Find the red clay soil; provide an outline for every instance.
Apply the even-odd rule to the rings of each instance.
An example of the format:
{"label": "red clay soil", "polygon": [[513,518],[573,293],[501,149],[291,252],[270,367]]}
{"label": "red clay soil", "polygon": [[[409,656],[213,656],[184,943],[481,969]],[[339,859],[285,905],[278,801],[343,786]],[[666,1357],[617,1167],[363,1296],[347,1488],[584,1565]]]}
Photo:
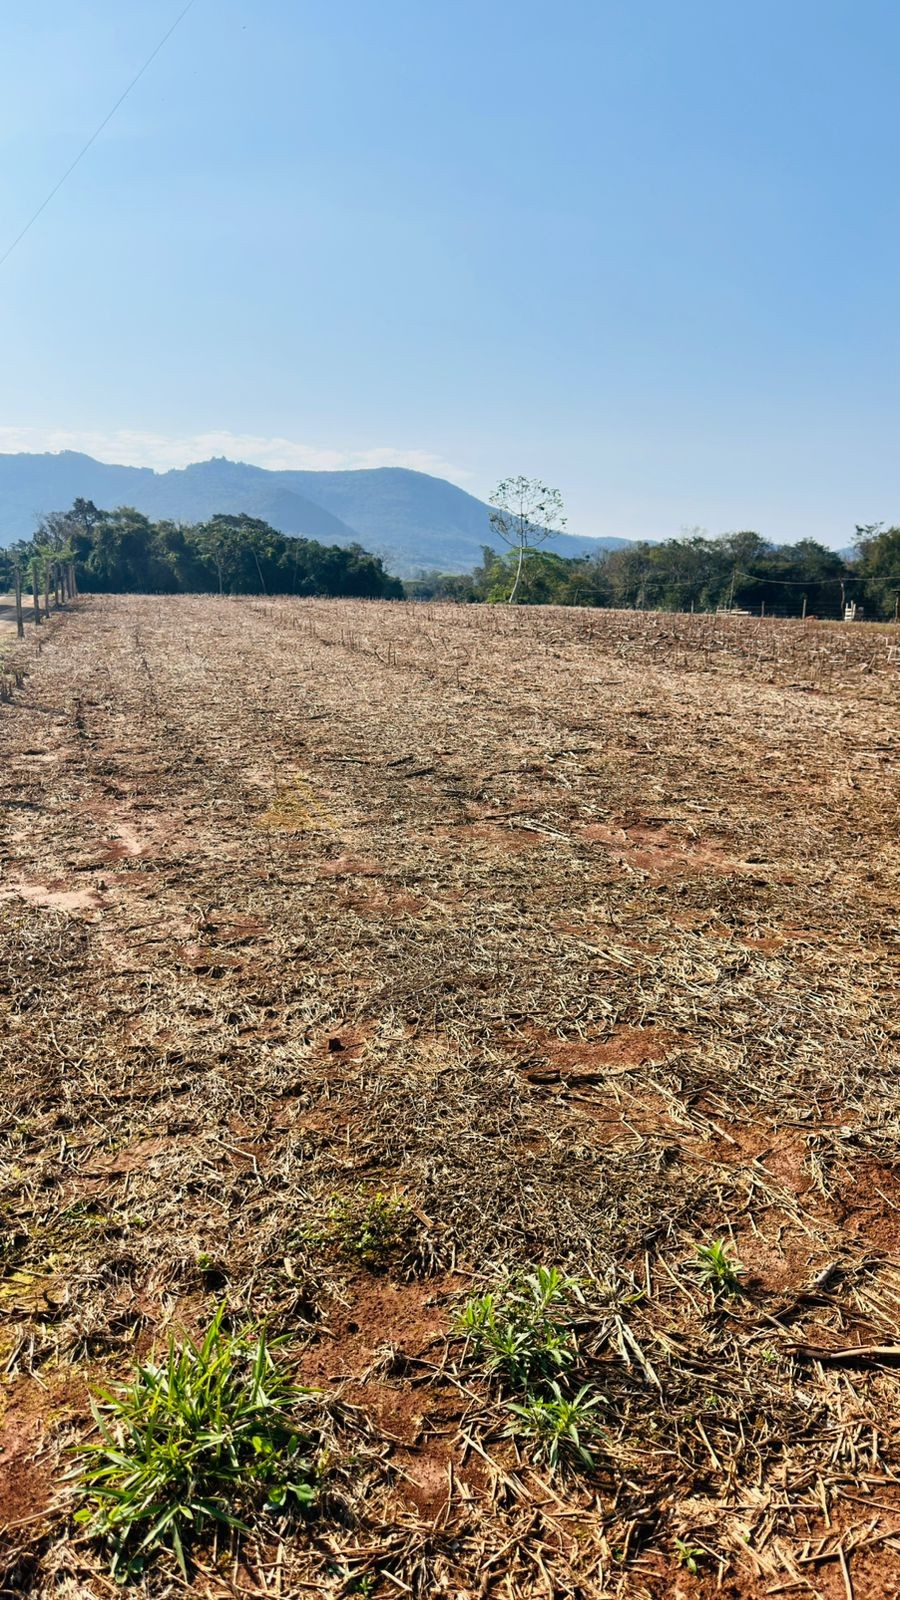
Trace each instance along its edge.
{"label": "red clay soil", "polygon": [[88,1413],[86,1385],[80,1374],[63,1371],[50,1375],[41,1387],[21,1378],[5,1387],[0,1417],[0,1533],[15,1544],[26,1529],[50,1520],[52,1507],[60,1496],[59,1465],[55,1445],[61,1425],[83,1424]]}

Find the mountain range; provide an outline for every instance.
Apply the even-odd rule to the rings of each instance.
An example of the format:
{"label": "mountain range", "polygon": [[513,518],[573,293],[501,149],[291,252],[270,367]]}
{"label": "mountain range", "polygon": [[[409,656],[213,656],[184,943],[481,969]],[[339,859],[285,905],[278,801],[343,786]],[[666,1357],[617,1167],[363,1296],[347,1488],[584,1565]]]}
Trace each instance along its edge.
{"label": "mountain range", "polygon": [[[456,573],[470,570],[480,561],[482,545],[503,548],[490,526],[488,505],[448,481],[412,470],[394,467],[338,471],[272,470],[219,458],[167,471],[105,463],[78,452],[0,454],[0,547],[30,536],[39,518],[49,512],[66,509],[80,496],[106,510],[129,504],[154,520],[201,522],[216,513],[246,513],[264,520],[284,533],[340,545],[358,543],[383,558],[388,570],[404,578],[425,569]],[[630,541],[613,537],[592,539],[566,534],[554,539],[550,548],[567,557],[625,545]]]}

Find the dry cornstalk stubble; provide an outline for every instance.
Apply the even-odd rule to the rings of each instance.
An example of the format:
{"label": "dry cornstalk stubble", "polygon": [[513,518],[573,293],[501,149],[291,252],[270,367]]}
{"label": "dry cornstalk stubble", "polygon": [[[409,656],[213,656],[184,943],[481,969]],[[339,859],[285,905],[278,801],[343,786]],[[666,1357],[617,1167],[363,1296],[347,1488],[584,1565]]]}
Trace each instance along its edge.
{"label": "dry cornstalk stubble", "polygon": [[[896,673],[879,629],[723,617],[316,601],[130,597],[95,599],[69,618],[0,714],[4,832],[0,972],[0,1301],[3,1594],[109,1594],[107,1552],[71,1515],[77,1500],[65,1450],[90,1435],[89,1391],[123,1381],[169,1338],[200,1335],[223,1303],[236,1326],[264,1322],[301,1384],[323,1391],[334,1470],[312,1515],[287,1521],[268,1506],[239,1538],[226,1528],[193,1549],[186,1587],[195,1594],[626,1596],[892,1593],[900,1577],[897,1331],[900,1297],[896,1050]],[[560,1267],[578,1285],[564,1336],[593,1398],[591,1463],[540,1452],[549,1388],[517,1432],[508,1394],[454,1331],[463,1304],[536,1264]],[[134,1581],[148,1595],[184,1592],[185,1580],[164,1553]]]}

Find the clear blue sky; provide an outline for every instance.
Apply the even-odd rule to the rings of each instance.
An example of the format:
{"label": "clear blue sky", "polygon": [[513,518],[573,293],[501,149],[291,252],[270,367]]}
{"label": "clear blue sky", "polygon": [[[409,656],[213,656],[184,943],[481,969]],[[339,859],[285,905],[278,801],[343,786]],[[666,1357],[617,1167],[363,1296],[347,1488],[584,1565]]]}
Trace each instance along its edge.
{"label": "clear blue sky", "polygon": [[[277,465],[410,464],[445,473],[480,495],[507,473],[539,474],[564,492],[573,532],[665,537],[690,524],[847,544],[855,521],[900,518],[900,114],[900,4],[889,0],[454,0],[197,0],[187,18],[68,182],[0,272],[0,449],[80,446],[106,458],[166,465],[220,452]],[[43,197],[178,13],[179,0],[34,0],[5,8],[0,74],[0,252]]]}

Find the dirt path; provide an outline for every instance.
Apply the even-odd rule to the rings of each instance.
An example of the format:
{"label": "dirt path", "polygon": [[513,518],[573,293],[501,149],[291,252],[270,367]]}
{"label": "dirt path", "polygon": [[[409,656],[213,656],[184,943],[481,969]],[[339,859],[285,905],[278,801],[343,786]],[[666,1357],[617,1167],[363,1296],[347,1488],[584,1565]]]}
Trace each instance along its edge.
{"label": "dirt path", "polygon": [[[895,1502],[897,1387],[891,1366],[804,1361],[796,1347],[895,1343],[900,1302],[895,1003],[897,871],[896,684],[859,657],[822,688],[775,682],[767,662],[734,674],[580,634],[556,614],[535,614],[507,638],[489,613],[433,619],[414,608],[133,598],[86,607],[66,622],[0,721],[2,1204],[0,1331],[7,1401],[0,1428],[12,1488],[0,1508],[18,1550],[19,1591],[42,1592],[52,1567],[93,1593],[95,1554],[21,1519],[50,1501],[62,1444],[86,1424],[86,1382],[118,1374],[168,1326],[198,1327],[222,1298],[294,1335],[308,1374],[366,1410],[387,1451],[366,1499],[366,1536],[347,1531],[344,1550],[381,1545],[389,1570],[414,1593],[475,1593],[485,1561],[496,1560],[497,1594],[701,1594],[721,1570],[732,1595],[766,1594],[808,1572],[822,1596],[846,1594],[836,1532],[862,1596],[896,1592]],[[558,1504],[517,1458],[485,1390],[481,1414],[449,1378],[424,1385],[462,1296],[509,1265],[553,1261],[604,1283],[608,1446],[597,1485],[568,1484]],[[335,1255],[316,1230],[336,1193],[352,1201],[379,1191],[404,1195],[418,1220],[414,1255],[376,1275]],[[721,1316],[699,1294],[690,1264],[699,1239],[728,1237],[747,1270],[747,1293]],[[294,1539],[285,1557],[296,1580],[325,1584],[322,1550]],[[705,1551],[696,1578],[677,1562],[675,1539]],[[641,1359],[608,1319],[628,1322]]]}
{"label": "dirt path", "polygon": [[[0,639],[10,640],[16,638],[16,612],[14,595],[8,595],[0,594]],[[32,599],[30,594],[23,596],[23,616],[27,633],[34,625],[34,616]]]}

